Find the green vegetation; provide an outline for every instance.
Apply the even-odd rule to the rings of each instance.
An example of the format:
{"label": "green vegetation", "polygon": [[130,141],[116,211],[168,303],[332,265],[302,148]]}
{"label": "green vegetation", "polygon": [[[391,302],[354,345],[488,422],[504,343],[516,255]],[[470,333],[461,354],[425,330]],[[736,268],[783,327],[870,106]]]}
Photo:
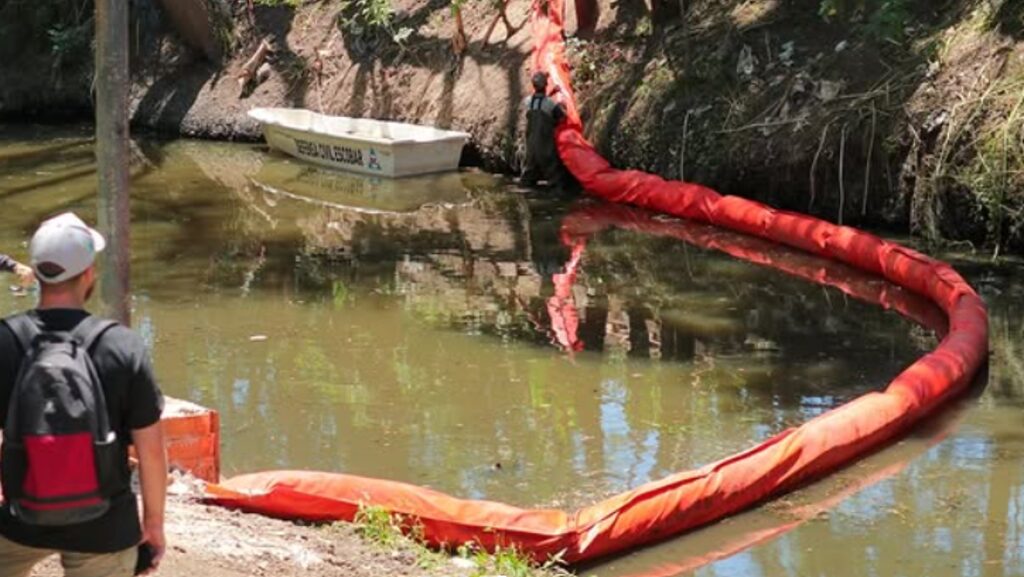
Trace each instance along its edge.
{"label": "green vegetation", "polygon": [[906,28],[911,21],[910,0],[821,0],[819,6],[819,14],[828,21],[834,21],[858,24],[863,32],[877,40],[901,41],[904,37]]}
{"label": "green vegetation", "polygon": [[286,57],[281,59],[280,72],[288,87],[288,93],[292,94],[308,83],[312,75],[310,63],[306,59],[296,56]]}
{"label": "green vegetation", "polygon": [[401,516],[393,516],[387,511],[381,507],[375,506],[361,506],[354,520],[357,534],[365,539],[383,547],[392,547],[407,540],[402,530]]}
{"label": "green vegetation", "polygon": [[394,12],[390,0],[352,0],[346,3],[346,8],[350,6],[353,10],[354,18],[348,20],[365,28],[372,29],[385,29],[390,28],[394,16]]}
{"label": "green vegetation", "polygon": [[[451,563],[451,553],[434,551],[425,546],[421,525],[414,520],[400,515],[392,515],[380,506],[360,506],[353,524],[357,534],[380,547],[391,549],[411,551],[415,556],[417,565],[422,568],[435,568]],[[490,554],[472,542],[457,546],[453,552],[456,557],[463,560],[472,577],[483,577],[489,575],[501,575],[507,577],[540,577],[544,575],[569,575],[560,567],[564,564],[558,556],[542,564],[535,563],[515,547],[502,548]]]}
{"label": "green vegetation", "polygon": [[[482,577],[486,575],[503,575],[507,577],[530,577],[536,574],[538,568],[532,561],[516,548],[504,548],[497,550],[492,556],[482,552],[477,554],[475,560],[478,569],[474,572],[474,577]],[[542,571],[553,571],[559,568],[561,561],[557,560],[550,560],[539,567]]]}
{"label": "green vegetation", "polygon": [[472,577],[483,577],[491,575],[501,575],[505,577],[535,577],[541,574],[569,574],[561,567],[565,564],[557,557],[539,565],[530,560],[527,556],[515,547],[500,548],[491,554],[470,543],[457,547],[455,553],[458,557],[473,562],[474,568],[471,573]]}
{"label": "green vegetation", "polygon": [[84,87],[91,81],[92,59],[92,44],[94,33],[93,3],[89,0],[82,1],[64,0],[40,0],[36,2],[16,2],[0,3],[0,55],[17,55],[23,65],[32,66],[24,62],[21,55],[30,54],[46,55],[50,58],[49,72],[56,85],[67,84]]}
{"label": "green vegetation", "polygon": [[91,50],[91,44],[93,36],[93,23],[91,18],[79,23],[60,23],[50,28],[47,33],[51,46],[51,52],[56,59],[55,67],[60,69],[61,63],[70,59],[80,59],[83,53],[89,54]]}
{"label": "green vegetation", "polygon": [[287,7],[296,8],[300,6],[303,0],[253,0],[256,5],[272,7],[278,7],[282,6]]}
{"label": "green vegetation", "polygon": [[396,27],[395,13],[390,0],[346,0],[338,17],[339,26],[344,33],[355,39],[362,48],[356,48],[356,52],[372,53],[384,42],[392,44],[404,50],[406,42],[413,32],[412,28],[404,27]]}
{"label": "green vegetation", "polygon": [[[974,157],[962,164],[957,163],[949,176],[972,194],[986,213],[987,233],[986,243],[993,247],[993,256],[997,257],[1008,239],[1019,235],[1024,225],[1024,206],[1015,193],[1024,189],[1024,97],[1024,80],[999,82],[974,104],[969,116],[963,119],[961,129],[962,135],[956,135],[957,139],[971,139],[965,146],[966,152]],[[998,122],[982,122],[979,128],[972,130],[971,126],[982,113],[1000,109],[1006,113]],[[941,177],[946,174],[939,172],[936,176]]]}

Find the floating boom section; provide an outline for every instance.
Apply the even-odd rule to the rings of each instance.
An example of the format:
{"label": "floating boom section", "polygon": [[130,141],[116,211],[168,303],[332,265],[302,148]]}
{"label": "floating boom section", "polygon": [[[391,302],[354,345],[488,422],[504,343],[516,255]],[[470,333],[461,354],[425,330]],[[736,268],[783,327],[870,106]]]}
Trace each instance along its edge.
{"label": "floating boom section", "polygon": [[[571,513],[554,510],[526,510],[494,502],[463,500],[409,484],[337,474],[300,471],[267,472],[241,476],[209,489],[213,500],[223,505],[284,518],[320,521],[353,519],[360,505],[373,505],[414,520],[429,544],[457,545],[472,541],[487,549],[514,546],[540,560],[556,555],[569,562],[589,560],[657,541],[721,519],[837,469],[895,439],[950,398],[964,391],[987,357],[988,320],[983,300],[949,265],[867,233],[799,214],[780,211],[745,199],[721,195],[700,185],[669,181],[642,172],[614,170],[585,139],[569,79],[562,38],[563,0],[548,0],[534,5],[535,68],[548,72],[569,116],[556,134],[561,159],[589,193],[597,197],[727,229],[810,253],[884,278],[932,302],[948,317],[948,327],[938,347],[902,372],[883,391],[869,393],[738,454],[693,471],[675,474]],[[943,324],[901,292],[818,259],[794,258],[789,253],[708,230],[684,233],[684,226],[661,232],[825,285],[836,286],[850,295],[894,309],[936,329]],[[607,210],[566,221],[566,235],[592,233],[610,224],[655,232],[661,226],[632,213]],[[572,323],[563,323],[564,343],[573,344]],[[576,267],[583,244],[575,244],[571,269]]]}

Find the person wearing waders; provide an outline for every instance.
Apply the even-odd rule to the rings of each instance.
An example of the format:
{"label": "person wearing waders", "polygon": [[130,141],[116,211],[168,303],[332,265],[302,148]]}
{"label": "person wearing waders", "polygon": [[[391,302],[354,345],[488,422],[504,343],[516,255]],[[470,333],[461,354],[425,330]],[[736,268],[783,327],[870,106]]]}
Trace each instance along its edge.
{"label": "person wearing waders", "polygon": [[19,284],[23,287],[29,287],[35,280],[34,274],[31,268],[18,262],[5,254],[0,254],[0,272],[14,273],[18,278]]}
{"label": "person wearing waders", "polygon": [[555,127],[565,120],[566,114],[564,107],[547,96],[548,77],[546,73],[538,72],[532,76],[532,84],[534,88],[534,94],[526,98],[525,103],[527,120],[526,135],[526,150],[524,168],[520,181],[524,186],[533,186],[544,180],[550,187],[562,190],[571,184],[571,178],[568,174],[558,155],[555,140]]}
{"label": "person wearing waders", "polygon": [[[70,212],[44,222],[30,241],[30,261],[41,287],[38,308],[3,319],[0,323],[0,426],[4,435],[0,451],[0,485],[4,494],[0,512],[0,577],[27,577],[38,563],[57,554],[67,577],[124,577],[155,571],[165,552],[164,521],[167,467],[160,420],[163,402],[143,340],[127,327],[91,315],[83,308],[93,292],[96,278],[95,256],[104,249],[105,239]],[[139,462],[142,514],[133,491],[127,450],[133,444]]]}

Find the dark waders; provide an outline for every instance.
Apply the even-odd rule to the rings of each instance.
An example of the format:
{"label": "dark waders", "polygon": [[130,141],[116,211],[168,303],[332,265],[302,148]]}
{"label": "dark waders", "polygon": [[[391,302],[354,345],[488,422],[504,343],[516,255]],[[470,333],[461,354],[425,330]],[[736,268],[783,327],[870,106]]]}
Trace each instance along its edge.
{"label": "dark waders", "polygon": [[540,181],[546,181],[550,187],[564,190],[573,184],[573,180],[559,158],[555,143],[555,127],[565,118],[564,110],[550,98],[538,93],[528,98],[525,103],[527,117],[525,162],[521,182],[529,187],[535,185]]}

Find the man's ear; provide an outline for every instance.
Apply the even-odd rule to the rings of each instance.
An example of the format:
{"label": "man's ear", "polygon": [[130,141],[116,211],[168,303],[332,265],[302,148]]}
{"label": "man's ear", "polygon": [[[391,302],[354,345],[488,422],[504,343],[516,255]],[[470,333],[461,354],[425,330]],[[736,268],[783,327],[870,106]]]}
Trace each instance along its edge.
{"label": "man's ear", "polygon": [[86,299],[90,296],[95,285],[96,279],[96,272],[94,264],[88,268],[82,273],[81,278],[82,287],[86,292]]}

